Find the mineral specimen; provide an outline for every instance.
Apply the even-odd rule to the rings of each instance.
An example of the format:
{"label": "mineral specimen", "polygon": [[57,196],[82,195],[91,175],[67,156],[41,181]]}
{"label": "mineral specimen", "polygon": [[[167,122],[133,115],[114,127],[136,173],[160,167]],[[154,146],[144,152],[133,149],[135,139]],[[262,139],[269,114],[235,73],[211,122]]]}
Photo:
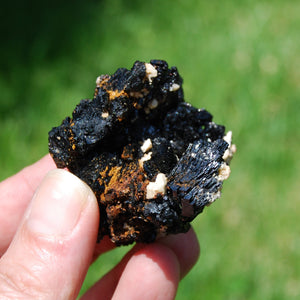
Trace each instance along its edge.
{"label": "mineral specimen", "polygon": [[169,68],[167,62],[160,60],[153,60],[149,63],[136,61],[131,70],[120,68],[112,75],[102,75],[97,78],[95,91],[93,100],[82,100],[73,112],[72,118],[67,117],[60,126],[52,129],[49,133],[49,150],[58,168],[67,168],[90,186],[96,195],[100,210],[99,240],[106,234],[118,246],[138,242],[152,242],[158,237],[187,231],[192,220],[208,205],[220,196],[223,180],[227,179],[230,172],[229,163],[236,148],[231,143],[231,132],[225,133],[225,127],[212,122],[212,115],[204,109],[198,109],[185,102],[183,98],[182,79],[179,75],[176,67]]}

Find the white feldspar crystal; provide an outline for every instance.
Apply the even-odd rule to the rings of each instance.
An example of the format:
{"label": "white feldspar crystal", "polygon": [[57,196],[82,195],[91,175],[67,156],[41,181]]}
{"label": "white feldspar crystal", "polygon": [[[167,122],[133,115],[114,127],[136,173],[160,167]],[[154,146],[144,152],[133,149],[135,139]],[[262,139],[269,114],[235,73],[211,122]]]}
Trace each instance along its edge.
{"label": "white feldspar crystal", "polygon": [[231,171],[229,166],[225,163],[222,163],[218,171],[218,174],[217,179],[221,181],[223,181],[229,178],[230,174]]}
{"label": "white feldspar crystal", "polygon": [[144,161],[147,161],[151,159],[152,153],[153,152],[148,152],[150,153],[145,153],[143,157],[139,160],[139,164],[142,169],[143,167]]}
{"label": "white feldspar crystal", "polygon": [[170,86],[169,91],[172,92],[179,90],[180,86],[179,84],[175,83],[174,83]]}
{"label": "white feldspar crystal", "polygon": [[152,83],[152,78],[158,77],[156,76],[158,75],[157,71],[153,65],[149,63],[145,63],[146,71],[146,75],[148,79],[150,84]]}
{"label": "white feldspar crystal", "polygon": [[105,118],[109,117],[109,113],[107,112],[102,112],[101,116],[103,117],[101,118]]}
{"label": "white feldspar crystal", "polygon": [[167,177],[162,173],[158,173],[156,177],[155,182],[151,182],[147,185],[146,192],[146,199],[150,199],[154,198],[157,194],[161,194],[164,195],[166,191],[167,179]]}
{"label": "white feldspar crystal", "polygon": [[226,135],[222,138],[229,144],[228,150],[227,148],[225,152],[224,151],[223,157],[222,157],[224,161],[228,164],[229,164],[233,156],[236,151],[236,147],[233,143],[232,145],[232,131],[228,131]]}
{"label": "white feldspar crystal", "polygon": [[150,138],[148,138],[148,139],[144,141],[143,145],[141,147],[142,152],[145,153],[149,151],[152,147],[152,142]]}
{"label": "white feldspar crystal", "polygon": [[98,76],[96,79],[96,85],[99,86],[101,82],[101,76]]}

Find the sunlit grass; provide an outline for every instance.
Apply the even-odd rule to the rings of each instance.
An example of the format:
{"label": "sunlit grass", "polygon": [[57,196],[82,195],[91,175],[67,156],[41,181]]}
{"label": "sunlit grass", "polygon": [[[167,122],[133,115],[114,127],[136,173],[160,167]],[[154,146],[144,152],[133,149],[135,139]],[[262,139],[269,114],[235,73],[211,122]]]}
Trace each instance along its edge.
{"label": "sunlit grass", "polygon": [[[238,151],[232,162],[232,175],[224,185],[222,198],[204,212],[194,223],[202,248],[201,258],[190,274],[181,283],[177,299],[297,299],[300,295],[300,228],[298,224],[300,167],[299,159],[300,67],[299,52],[300,4],[295,1],[206,1],[128,1],[115,0],[96,3],[87,1],[84,5],[75,0],[72,7],[62,4],[60,9],[50,7],[43,11],[36,0],[36,11],[41,15],[41,19],[28,20],[22,17],[23,11],[15,11],[16,28],[10,28],[11,36],[5,37],[0,52],[3,66],[0,70],[0,178],[4,179],[26,165],[38,159],[47,152],[47,134],[52,126],[57,126],[65,116],[70,114],[80,99],[92,97],[96,77],[103,73],[112,73],[119,67],[130,68],[135,60],[165,59],[172,65],[176,65],[184,80],[185,99],[198,107],[204,107],[212,113],[216,123],[225,124],[228,130],[232,130]],[[84,284],[84,290],[121,259],[127,248],[122,248],[100,258],[92,267]],[[14,42],[14,32],[21,33],[18,40]]]}

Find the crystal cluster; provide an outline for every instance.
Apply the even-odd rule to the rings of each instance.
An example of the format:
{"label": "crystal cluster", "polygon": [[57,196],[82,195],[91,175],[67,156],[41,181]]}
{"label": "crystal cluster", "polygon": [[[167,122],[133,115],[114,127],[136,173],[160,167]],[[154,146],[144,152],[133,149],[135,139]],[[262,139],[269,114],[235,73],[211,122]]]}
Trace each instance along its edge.
{"label": "crystal cluster", "polygon": [[184,101],[181,78],[176,67],[169,68],[167,62],[160,60],[153,60],[147,63],[137,61],[130,70],[121,67],[112,75],[102,75],[97,78],[94,98],[83,100],[76,106],[71,118],[67,117],[60,126],[53,128],[49,133],[49,150],[58,168],[66,168],[87,183],[93,190],[97,198],[100,210],[99,240],[106,234],[117,245],[123,245],[135,242],[152,242],[158,237],[187,231],[192,220],[208,205],[219,198],[223,182],[230,174],[229,163],[236,148],[231,143],[231,132],[225,133],[225,126],[214,124],[211,113],[203,109],[197,109]]}

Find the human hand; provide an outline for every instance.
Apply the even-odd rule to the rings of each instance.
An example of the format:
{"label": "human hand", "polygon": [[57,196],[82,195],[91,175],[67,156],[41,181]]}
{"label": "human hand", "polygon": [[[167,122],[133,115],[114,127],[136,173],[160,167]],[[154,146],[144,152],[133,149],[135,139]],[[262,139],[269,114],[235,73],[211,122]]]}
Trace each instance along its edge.
{"label": "human hand", "polygon": [[[76,299],[89,266],[93,260],[106,251],[111,250],[114,246],[106,236],[98,245],[96,243],[99,220],[99,214],[97,202],[93,193],[89,187],[74,175],[64,170],[57,170],[49,154],[35,164],[26,168],[17,174],[0,183],[0,299]],[[191,268],[195,263],[199,254],[199,246],[194,232],[191,229],[188,233],[165,237],[151,244],[137,244],[129,251],[122,261],[95,284],[81,299],[174,299],[179,281]]]}

